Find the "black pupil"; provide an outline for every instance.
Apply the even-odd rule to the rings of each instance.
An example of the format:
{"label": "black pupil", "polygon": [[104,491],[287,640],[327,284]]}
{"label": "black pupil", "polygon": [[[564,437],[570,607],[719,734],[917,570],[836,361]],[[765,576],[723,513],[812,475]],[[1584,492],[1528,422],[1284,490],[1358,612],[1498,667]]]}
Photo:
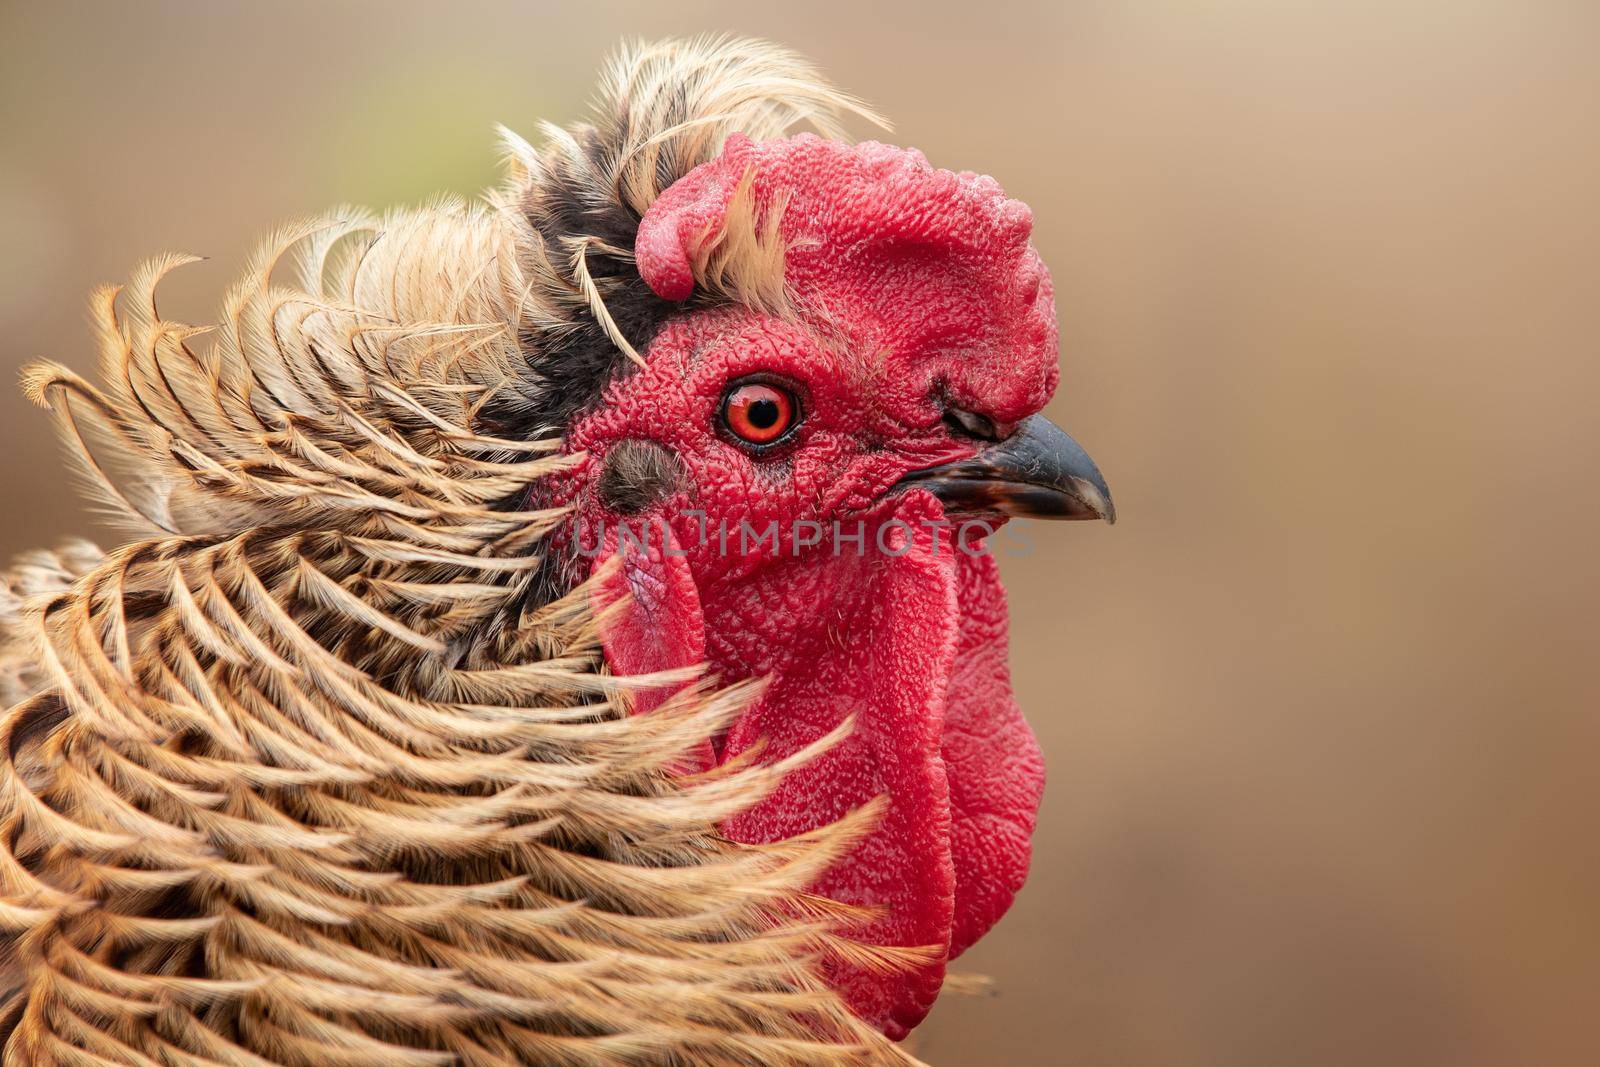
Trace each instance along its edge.
{"label": "black pupil", "polygon": [[754,428],[761,430],[769,429],[776,425],[781,415],[780,406],[776,400],[769,398],[759,398],[749,404],[746,410],[746,415],[749,422]]}

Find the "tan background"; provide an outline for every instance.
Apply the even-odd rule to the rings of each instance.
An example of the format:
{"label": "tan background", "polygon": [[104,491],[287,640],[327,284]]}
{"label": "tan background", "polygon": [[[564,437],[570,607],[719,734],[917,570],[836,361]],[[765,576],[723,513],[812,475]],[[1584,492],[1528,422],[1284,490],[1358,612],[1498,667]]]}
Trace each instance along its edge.
{"label": "tan background", "polygon": [[[897,136],[947,167],[987,170],[1037,210],[1037,240],[1056,276],[1068,367],[1053,413],[1102,460],[1124,518],[1116,528],[1035,527],[1033,556],[1009,561],[1019,693],[1043,740],[1051,772],[1033,879],[1006,923],[968,958],[1002,985],[997,1000],[946,999],[920,1034],[920,1050],[937,1064],[1138,1067],[1586,1065],[1600,1061],[1600,752],[1595,404],[1600,326],[1600,19],[1588,1],[1372,5],[1224,2],[875,5],[749,1],[633,5],[449,4],[6,4],[0,12],[0,362],[11,368],[42,353],[86,365],[83,294],[166,248],[212,255],[174,281],[168,310],[200,318],[267,224],[347,200],[382,206],[493,179],[491,124],[577,117],[598,58],[620,35],[728,29],[789,41],[898,120]],[[0,548],[8,553],[85,527],[37,414],[9,390],[0,405]]]}

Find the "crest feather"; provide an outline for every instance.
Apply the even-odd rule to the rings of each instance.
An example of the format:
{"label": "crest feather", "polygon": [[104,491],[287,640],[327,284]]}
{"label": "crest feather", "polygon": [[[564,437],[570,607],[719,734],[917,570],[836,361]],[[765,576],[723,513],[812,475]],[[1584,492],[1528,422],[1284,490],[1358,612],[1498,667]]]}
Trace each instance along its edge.
{"label": "crest feather", "polygon": [[[632,253],[640,219],[663,191],[698,166],[714,158],[736,132],[758,140],[784,136],[806,126],[827,137],[843,137],[842,121],[849,114],[887,129],[887,123],[866,105],[833,87],[813,65],[787,49],[756,40],[715,37],[627,45],[605,66],[591,120],[565,129],[545,123],[537,149],[514,135],[503,135],[512,173],[495,200],[514,228],[529,295],[524,341],[533,370],[545,385],[538,418],[540,425],[563,428],[577,412],[594,403],[604,386],[646,347],[665,318],[681,306],[658,297],[639,277]],[[782,247],[776,238],[778,209],[759,217],[753,206],[730,217],[726,233],[696,262],[704,281],[699,299],[744,303],[762,310],[783,311]]]}

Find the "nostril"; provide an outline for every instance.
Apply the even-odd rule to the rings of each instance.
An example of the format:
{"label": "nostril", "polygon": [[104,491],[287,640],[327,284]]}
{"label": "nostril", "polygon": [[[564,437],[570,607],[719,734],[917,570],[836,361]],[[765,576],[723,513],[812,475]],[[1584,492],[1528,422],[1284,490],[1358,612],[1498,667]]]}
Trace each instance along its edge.
{"label": "nostril", "polygon": [[996,441],[1002,439],[999,429],[991,418],[978,412],[971,411],[947,405],[943,418],[945,424],[955,436],[986,441]]}

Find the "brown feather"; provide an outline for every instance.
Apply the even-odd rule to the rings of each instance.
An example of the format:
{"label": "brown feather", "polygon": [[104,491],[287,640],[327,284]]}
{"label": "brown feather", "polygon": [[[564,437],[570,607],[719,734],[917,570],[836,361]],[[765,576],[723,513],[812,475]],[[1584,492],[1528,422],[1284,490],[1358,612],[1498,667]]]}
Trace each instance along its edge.
{"label": "brown feather", "polygon": [[[310,1067],[710,1064],[836,1065],[915,1062],[851,1016],[813,970],[824,951],[896,967],[903,957],[843,943],[833,929],[851,916],[803,890],[871,824],[872,809],[798,839],[757,847],[725,842],[715,824],[766,795],[785,772],[843,735],[775,766],[740,765],[680,780],[666,769],[737,716],[754,690],[693,684],[651,716],[625,715],[633,680],[607,674],[584,587],[542,599],[527,595],[561,513],[526,509],[532,488],[569,465],[552,440],[498,436],[506,410],[538,411],[550,387],[528,345],[573,329],[615,283],[574,271],[569,248],[544,255],[523,209],[548,168],[583,166],[555,135],[557,162],[524,154],[516,207],[447,202],[378,219],[350,211],[281,230],[261,248],[208,331],[160,317],[156,287],[184,258],[158,258],[90,304],[102,362],[97,386],[52,363],[29,370],[27,391],[51,410],[98,499],[138,533],[105,555],[83,544],[23,558],[0,587],[0,811],[0,927],[5,931],[3,1028],[6,1064]],[[735,128],[761,136],[849,104],[782,52],[745,42],[635,49],[607,77],[629,125],[599,189],[637,210]]]}

